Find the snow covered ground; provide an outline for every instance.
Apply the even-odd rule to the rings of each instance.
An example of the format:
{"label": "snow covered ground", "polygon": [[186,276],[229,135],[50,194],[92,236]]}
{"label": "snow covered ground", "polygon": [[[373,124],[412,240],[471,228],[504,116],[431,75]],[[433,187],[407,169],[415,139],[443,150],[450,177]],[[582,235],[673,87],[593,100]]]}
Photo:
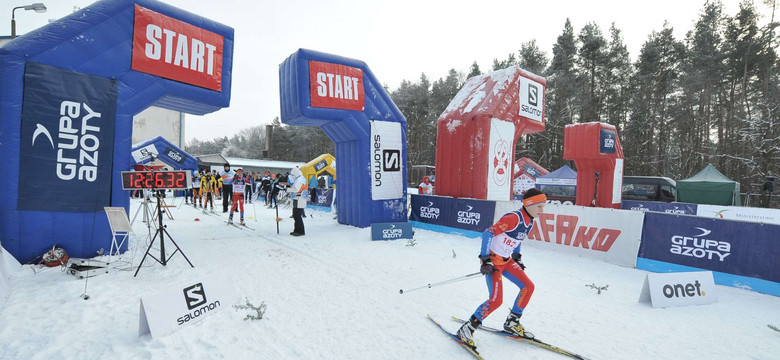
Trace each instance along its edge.
{"label": "snow covered ground", "polygon": [[[478,271],[478,240],[416,229],[414,247],[406,241],[371,242],[370,230],[337,224],[332,215],[307,209],[306,236],[293,238],[290,209],[280,209],[281,235],[276,234],[273,210],[248,205],[248,224],[257,231],[240,230],[226,225],[219,204],[217,215],[206,215],[188,205],[173,210],[174,220],[165,220],[168,231],[194,265],[194,269],[177,253],[165,267],[147,260],[136,278],[132,276],[148,244],[146,225],[137,219],[130,249],[124,256],[126,271],[118,271],[84,280],[62,272],[59,268],[43,269],[27,265],[11,278],[12,293],[0,312],[0,359],[186,359],[246,358],[257,359],[470,359],[469,355],[425,318],[428,313],[453,332],[459,325],[448,319],[452,314],[466,319],[488,295],[484,280],[479,277],[447,285],[399,294],[400,289],[411,289]],[[780,298],[718,285],[718,302],[710,305],[655,309],[637,302],[646,272],[525,246],[523,259],[537,288],[522,321],[539,339],[594,359],[780,359],[780,333],[767,326],[780,326]],[[243,321],[247,311],[230,308],[163,338],[138,337],[139,299],[172,286],[180,286],[203,275],[214,275],[234,285],[237,295],[234,304],[243,304],[245,298],[256,305],[264,302],[267,306],[263,320]],[[486,359],[566,359],[561,355],[479,331],[475,336],[480,351]],[[484,324],[500,328],[517,288],[505,281],[505,303]],[[599,295],[589,284],[610,287]],[[131,218],[141,202],[133,199],[130,210]],[[85,289],[90,298],[82,300]]]}

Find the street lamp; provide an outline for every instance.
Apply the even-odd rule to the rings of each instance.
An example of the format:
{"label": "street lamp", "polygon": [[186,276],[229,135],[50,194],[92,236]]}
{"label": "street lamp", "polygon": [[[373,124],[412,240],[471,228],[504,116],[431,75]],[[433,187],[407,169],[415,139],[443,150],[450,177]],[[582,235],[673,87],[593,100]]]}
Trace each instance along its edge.
{"label": "street lamp", "polygon": [[34,4],[23,6],[16,7],[12,9],[11,32],[11,37],[12,39],[16,37],[16,29],[15,14],[15,10],[20,9],[29,10],[33,10],[36,12],[41,13],[46,12],[47,8],[43,3],[32,3]]}

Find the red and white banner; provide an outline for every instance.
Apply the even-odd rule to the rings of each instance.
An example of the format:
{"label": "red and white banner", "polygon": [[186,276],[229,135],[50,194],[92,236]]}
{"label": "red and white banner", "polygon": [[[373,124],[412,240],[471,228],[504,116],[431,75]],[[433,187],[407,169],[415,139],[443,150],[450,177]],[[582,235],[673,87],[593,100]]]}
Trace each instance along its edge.
{"label": "red and white banner", "polygon": [[487,188],[487,200],[506,201],[511,199],[512,169],[514,165],[513,156],[513,143],[515,127],[514,123],[493,118],[491,120],[488,157]]}
{"label": "red and white banner", "polygon": [[315,107],[362,111],[364,110],[364,99],[365,93],[364,88],[363,73],[362,69],[338,64],[313,61],[309,61],[310,92],[311,106]]}
{"label": "red and white banner", "polygon": [[[564,205],[546,204],[545,212],[536,219],[533,228],[522,246],[539,247],[605,261],[617,265],[635,267],[640,243],[644,216],[642,212],[623,210]],[[507,212],[515,210],[522,206],[521,202],[496,202],[495,221]]]}
{"label": "red and white banner", "polygon": [[220,35],[140,6],[135,4],[135,16],[133,38],[132,63],[131,68],[137,71],[221,92],[224,37]]}

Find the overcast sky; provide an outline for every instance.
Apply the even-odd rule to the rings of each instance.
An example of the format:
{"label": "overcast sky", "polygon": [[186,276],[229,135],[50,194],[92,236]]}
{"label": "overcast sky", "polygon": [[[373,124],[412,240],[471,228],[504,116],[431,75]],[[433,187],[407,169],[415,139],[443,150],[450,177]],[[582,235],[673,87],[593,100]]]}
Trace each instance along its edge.
{"label": "overcast sky", "polygon": [[[432,81],[446,76],[450,68],[466,73],[475,60],[483,72],[490,71],[494,58],[505,59],[509,53],[517,53],[522,43],[536,39],[538,46],[552,59],[552,47],[562,31],[566,18],[570,18],[576,35],[587,22],[597,22],[606,38],[612,21],[620,29],[633,61],[652,31],[661,31],[665,20],[673,27],[676,38],[681,39],[693,27],[705,0],[659,0],[649,1],[612,0],[570,1],[472,0],[271,0],[167,0],[169,4],[233,27],[235,31],[232,98],[230,107],[204,116],[187,116],[185,135],[187,141],[196,138],[203,140],[233,135],[242,129],[268,123],[280,113],[278,65],[300,47],[352,58],[364,61],[379,80],[394,91],[404,79],[417,82],[423,72]],[[0,34],[9,35],[11,8],[41,1],[49,8],[46,13],[19,10],[15,12],[18,34],[23,34],[69,14],[77,7],[85,7],[94,2],[89,0],[2,0],[0,12],[8,16],[7,29]],[[739,8],[739,0],[723,0],[725,15],[733,16]],[[766,7],[757,0],[758,9],[766,11]]]}

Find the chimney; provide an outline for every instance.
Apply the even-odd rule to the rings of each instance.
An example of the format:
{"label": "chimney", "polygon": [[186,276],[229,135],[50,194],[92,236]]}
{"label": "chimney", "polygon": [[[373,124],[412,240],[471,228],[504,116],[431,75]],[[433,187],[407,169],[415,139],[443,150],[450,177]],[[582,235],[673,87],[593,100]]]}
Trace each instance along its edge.
{"label": "chimney", "polygon": [[271,158],[272,151],[273,129],[273,125],[266,125],[265,130],[266,134],[266,143],[265,150],[263,156],[263,158]]}

